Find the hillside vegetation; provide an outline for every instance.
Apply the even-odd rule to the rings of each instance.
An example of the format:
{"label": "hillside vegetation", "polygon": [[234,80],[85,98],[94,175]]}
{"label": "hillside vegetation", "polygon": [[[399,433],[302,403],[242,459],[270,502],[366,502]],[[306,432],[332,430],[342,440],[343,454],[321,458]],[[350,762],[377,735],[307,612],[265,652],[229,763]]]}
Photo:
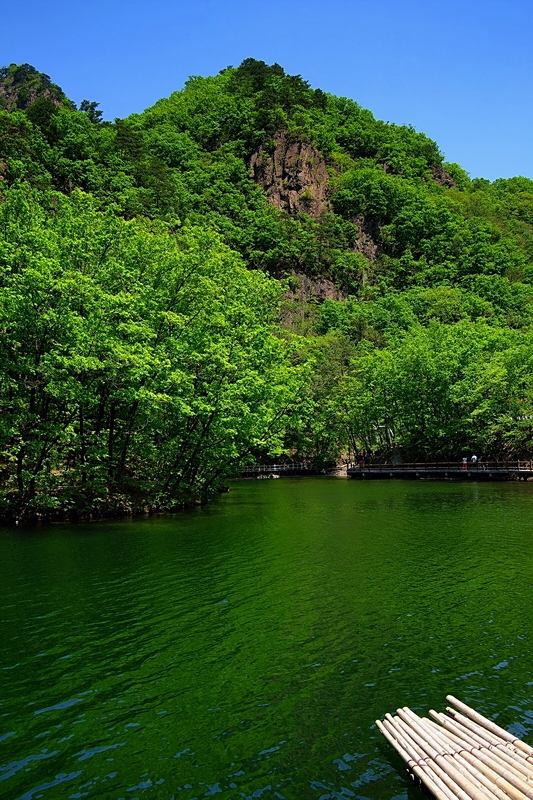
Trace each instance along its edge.
{"label": "hillside vegetation", "polygon": [[445,164],[435,142],[411,128],[381,122],[352,100],[331,96],[275,65],[250,59],[213,77],[191,77],[184,89],[127,119],[104,123],[97,102],[84,100],[78,110],[50,80],[27,64],[0,69],[0,219],[1,343],[0,502],[3,517],[16,520],[174,508],[207,497],[245,460],[286,455],[323,464],[362,449],[379,457],[456,459],[472,450],[486,458],[530,455],[533,419],[531,304],[533,293],[533,181],[522,177],[498,181],[471,180],[458,164]]}

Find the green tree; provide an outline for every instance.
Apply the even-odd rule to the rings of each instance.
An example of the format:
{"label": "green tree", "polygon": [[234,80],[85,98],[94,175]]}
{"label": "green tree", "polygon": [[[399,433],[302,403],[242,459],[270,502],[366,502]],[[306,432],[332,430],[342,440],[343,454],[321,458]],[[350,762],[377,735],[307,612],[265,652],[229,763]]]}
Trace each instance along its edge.
{"label": "green tree", "polygon": [[98,108],[99,103],[95,101],[90,101],[85,99],[81,101],[79,106],[79,110],[87,115],[92,122],[97,124],[102,121],[103,112]]}

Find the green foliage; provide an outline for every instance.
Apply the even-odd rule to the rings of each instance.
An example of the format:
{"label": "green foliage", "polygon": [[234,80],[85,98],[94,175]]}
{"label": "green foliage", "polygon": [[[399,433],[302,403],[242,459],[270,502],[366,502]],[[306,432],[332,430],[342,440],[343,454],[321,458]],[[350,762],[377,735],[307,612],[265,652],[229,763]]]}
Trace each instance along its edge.
{"label": "green foliage", "polygon": [[[52,108],[49,101],[36,100],[26,112],[52,149],[39,162],[62,192],[78,187],[93,193],[128,217],[142,215],[154,218],[207,220],[252,264],[278,275],[296,270],[313,275],[324,274],[338,282],[344,291],[358,294],[374,283],[379,289],[456,283],[468,275],[483,273],[530,281],[533,255],[533,183],[525,178],[493,182],[471,181],[458,165],[443,164],[436,143],[409,127],[384,124],[351,100],[329,96],[312,88],[299,76],[287,75],[282,67],[247,58],[238,68],[228,68],[214,78],[192,77],[185,87],[141,114],[111,124],[94,125],[101,115],[95,102],[84,101],[83,112]],[[331,163],[331,211],[327,220],[309,221],[303,213],[286,220],[270,207],[263,192],[252,183],[247,167],[250,154],[280,129],[316,143]],[[359,249],[357,230],[363,229],[373,242],[375,263],[350,265],[351,252]],[[33,176],[34,168],[12,164],[8,151],[8,179]],[[441,173],[457,188],[444,188],[436,182]],[[37,134],[29,127],[23,135],[30,141]],[[313,189],[304,186],[300,198],[312,195]],[[12,80],[13,66],[4,71],[6,80]]]}
{"label": "green foliage", "polygon": [[73,108],[73,104],[67,99],[59,86],[53,84],[49,76],[36,70],[32,65],[26,64],[19,65],[13,64],[6,67],[0,68],[0,106],[9,110],[26,109],[37,99],[41,97],[51,100],[56,106],[63,105]]}
{"label": "green foliage", "polygon": [[390,457],[392,453],[405,458],[456,458],[472,448],[486,456],[508,456],[513,453],[526,452],[531,445],[531,426],[523,418],[530,418],[533,405],[532,390],[533,340],[530,332],[526,335],[488,326],[483,320],[474,323],[465,320],[451,325],[433,322],[427,327],[415,326],[385,349],[362,347],[354,362],[354,370],[345,382],[346,425],[350,428],[352,440],[369,450],[377,450]]}
{"label": "green foliage", "polygon": [[[385,124],[350,99],[329,96],[276,65],[250,59],[213,77],[192,77],[183,89],[136,116],[103,123],[97,102],[83,101],[78,111],[48,77],[27,64],[0,69],[0,308],[2,388],[1,457],[3,512],[22,518],[41,513],[65,514],[176,507],[210,493],[241,459],[286,451],[324,464],[360,447],[401,457],[454,456],[463,448],[508,455],[526,454],[531,444],[531,324],[533,261],[533,181],[522,177],[497,181],[473,180],[456,164],[445,164],[435,142],[409,127]],[[252,176],[250,159],[259,148],[277,158],[278,133],[288,134],[283,141],[311,143],[326,160],[329,177],[321,214],[287,213],[274,206]],[[264,273],[309,287],[284,305],[286,326],[302,336],[276,334],[280,286]],[[303,209],[316,195],[317,185],[291,182],[278,161],[281,189],[295,191]],[[319,154],[301,167],[314,172]]]}
{"label": "green foliage", "polygon": [[247,270],[239,258],[212,233],[189,227],[175,239],[164,225],[123,219],[98,211],[92,198],[77,191],[68,199],[52,192],[41,196],[23,187],[11,189],[0,209],[1,248],[0,263],[3,300],[0,325],[3,331],[0,365],[4,377],[0,393],[4,513],[21,520],[46,512],[79,513],[141,510],[146,507],[174,508],[210,493],[250,448],[278,449],[301,369],[289,365],[287,346],[272,333],[280,287],[260,273]]}
{"label": "green foliage", "polygon": [[10,113],[0,110],[0,174],[3,180],[9,185],[18,180],[29,180],[33,185],[41,187],[50,185],[52,180],[51,175],[48,168],[52,159],[52,152],[40,129],[32,124],[23,112],[14,112]]}
{"label": "green foliage", "polygon": [[85,99],[81,101],[79,108],[80,111],[86,113],[89,118],[92,122],[97,124],[101,122],[103,113],[98,107],[99,103],[95,101],[90,101]]}

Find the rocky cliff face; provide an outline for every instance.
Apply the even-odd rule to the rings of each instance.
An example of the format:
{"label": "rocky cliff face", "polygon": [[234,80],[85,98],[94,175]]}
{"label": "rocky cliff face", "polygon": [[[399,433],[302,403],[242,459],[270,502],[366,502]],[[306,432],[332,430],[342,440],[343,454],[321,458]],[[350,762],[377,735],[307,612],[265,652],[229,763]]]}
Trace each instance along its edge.
{"label": "rocky cliff face", "polygon": [[0,107],[8,111],[13,111],[19,109],[26,109],[39,99],[45,99],[55,106],[68,105],[72,106],[62,91],[60,87],[52,83],[49,77],[28,64],[19,65],[11,64],[11,66],[0,69]]}
{"label": "rocky cliff face", "polygon": [[[264,190],[270,203],[290,214],[306,213],[315,218],[319,218],[323,213],[330,210],[328,174],[326,162],[323,156],[312,144],[297,139],[286,132],[275,133],[271,147],[261,146],[253,155],[250,162],[250,175]],[[379,231],[363,215],[359,215],[353,220],[359,230],[355,249],[371,261],[375,261],[379,253]],[[321,299],[333,296],[327,291]],[[321,295],[321,290],[315,298]]]}
{"label": "rocky cliff face", "polygon": [[355,250],[360,253],[372,262],[376,260],[380,252],[380,248],[378,243],[379,239],[379,230],[377,226],[367,219],[362,214],[358,214],[353,220],[358,229],[358,233],[355,246]]}
{"label": "rocky cliff face", "polygon": [[284,327],[301,333],[306,330],[312,331],[316,320],[316,310],[318,305],[326,299],[341,300],[346,298],[332,280],[322,277],[311,277],[300,272],[293,272],[290,276],[290,287],[286,291],[281,311],[281,321]]}
{"label": "rocky cliff face", "polygon": [[290,214],[304,212],[316,218],[329,209],[328,194],[328,174],[325,160],[321,153],[311,144],[296,139],[286,132],[275,133],[272,147],[261,146],[257,152],[253,154],[250,164],[250,173],[252,178],[263,187],[270,202]]}
{"label": "rocky cliff face", "polygon": [[455,180],[451,174],[440,165],[433,166],[431,171],[434,179],[437,183],[448,188],[456,188],[457,184]]}

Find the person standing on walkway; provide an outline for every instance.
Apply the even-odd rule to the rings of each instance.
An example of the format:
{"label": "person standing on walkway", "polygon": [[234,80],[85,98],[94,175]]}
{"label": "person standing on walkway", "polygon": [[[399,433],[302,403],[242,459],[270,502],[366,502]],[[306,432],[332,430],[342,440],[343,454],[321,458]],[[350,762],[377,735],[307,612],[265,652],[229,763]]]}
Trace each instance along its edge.
{"label": "person standing on walkway", "polygon": [[474,468],[477,466],[478,458],[476,454],[473,454],[471,457],[471,463]]}
{"label": "person standing on walkway", "polygon": [[462,459],[462,468],[463,470],[467,470],[468,466],[468,460],[466,456],[465,455]]}

